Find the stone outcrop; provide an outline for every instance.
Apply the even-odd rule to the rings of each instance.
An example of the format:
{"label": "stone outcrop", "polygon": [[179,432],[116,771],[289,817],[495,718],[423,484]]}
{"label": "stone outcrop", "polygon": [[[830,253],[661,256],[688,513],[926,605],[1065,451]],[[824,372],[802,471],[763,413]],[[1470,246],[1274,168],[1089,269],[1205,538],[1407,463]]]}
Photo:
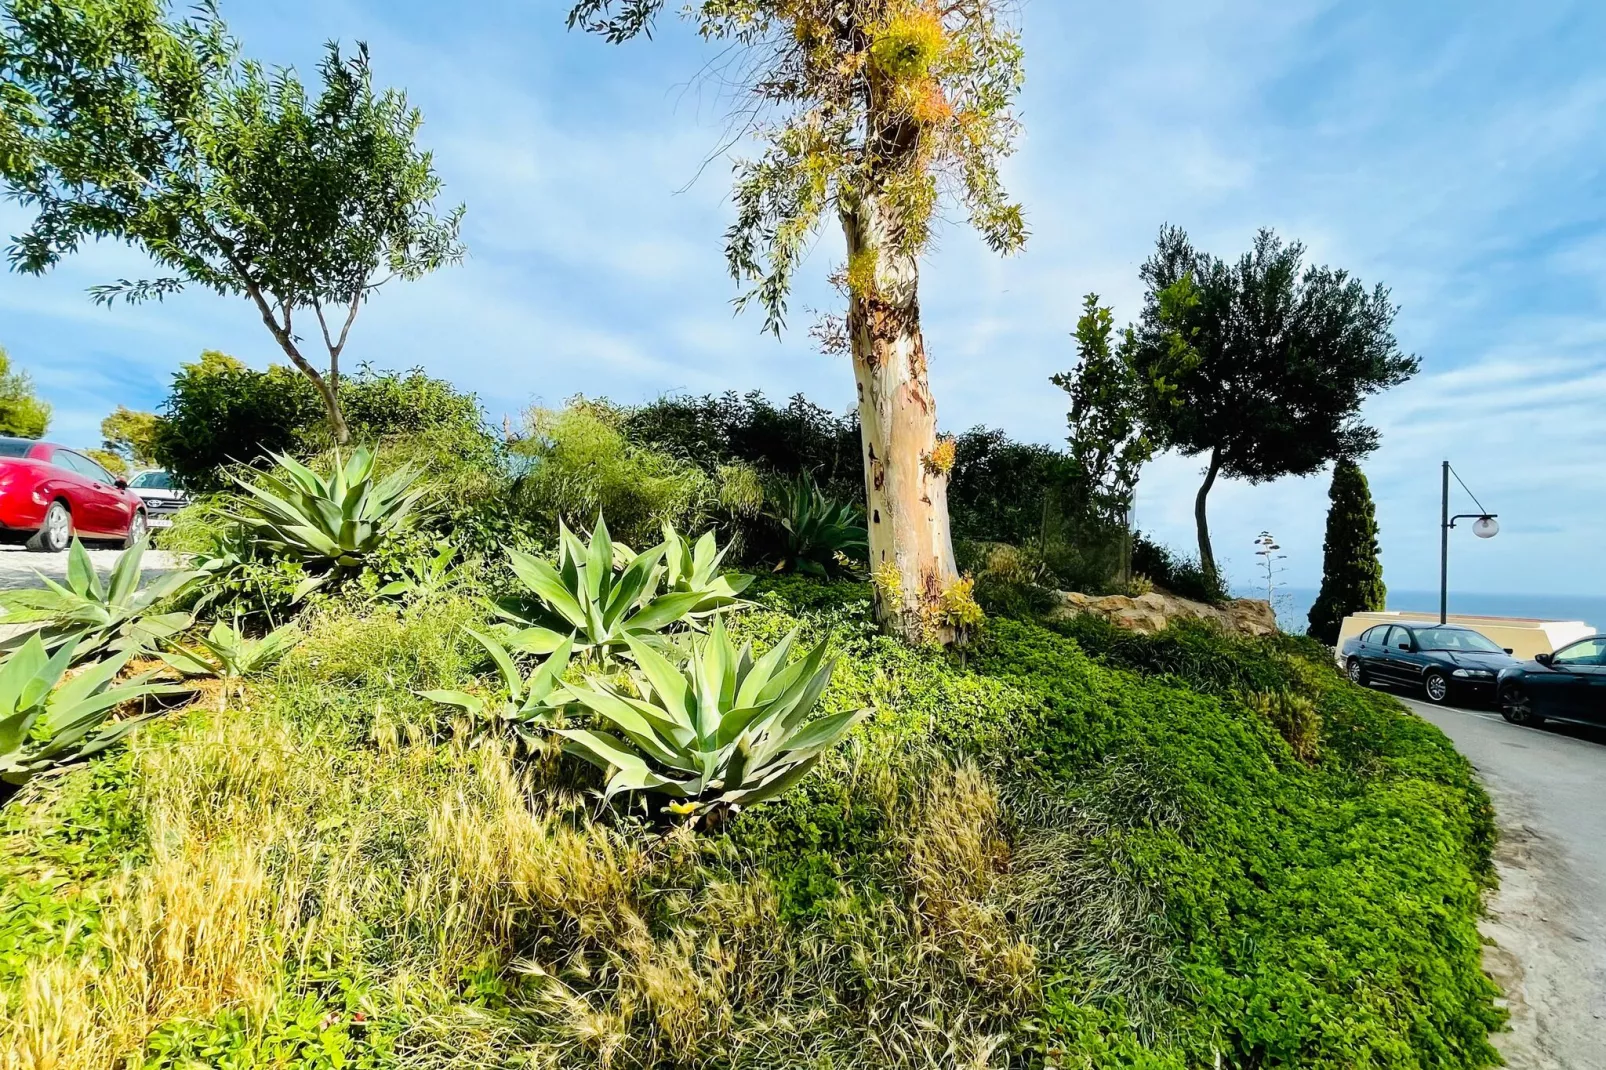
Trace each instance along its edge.
{"label": "stone outcrop", "polygon": [[1275,613],[1269,603],[1263,600],[1244,599],[1232,600],[1219,607],[1157,591],[1138,596],[1111,595],[1093,596],[1072,592],[1058,592],[1060,604],[1054,615],[1064,617],[1086,614],[1101,616],[1115,625],[1144,634],[1157,633],[1175,620],[1198,619],[1214,622],[1229,632],[1250,636],[1262,636],[1277,633]]}

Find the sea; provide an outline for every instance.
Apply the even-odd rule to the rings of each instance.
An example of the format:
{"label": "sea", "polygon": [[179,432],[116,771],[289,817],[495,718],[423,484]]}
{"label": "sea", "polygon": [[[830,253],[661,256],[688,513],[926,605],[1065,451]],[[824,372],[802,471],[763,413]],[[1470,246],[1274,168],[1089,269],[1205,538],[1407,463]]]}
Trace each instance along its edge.
{"label": "sea", "polygon": [[[1606,630],[1606,596],[1493,593],[1451,591],[1448,603],[1449,613],[1529,618],[1549,620],[1583,621],[1598,631]],[[1283,631],[1302,634],[1308,626],[1308,612],[1318,593],[1316,589],[1278,587],[1272,601]],[[1386,609],[1437,613],[1439,606],[1439,591],[1398,591],[1389,589]],[[1237,597],[1266,599],[1266,589],[1238,588],[1233,592]]]}

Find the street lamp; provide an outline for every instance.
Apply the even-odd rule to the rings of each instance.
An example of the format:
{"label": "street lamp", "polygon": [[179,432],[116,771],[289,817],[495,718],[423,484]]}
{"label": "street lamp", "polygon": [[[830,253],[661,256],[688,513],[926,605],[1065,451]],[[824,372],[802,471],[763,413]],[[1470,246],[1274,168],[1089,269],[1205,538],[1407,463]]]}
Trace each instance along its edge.
{"label": "street lamp", "polygon": [[[1496,515],[1486,511],[1473,514],[1458,514],[1452,517],[1449,513],[1450,478],[1453,473],[1449,461],[1444,461],[1442,467],[1441,529],[1441,574],[1440,625],[1447,623],[1447,568],[1449,532],[1460,519],[1474,519],[1473,532],[1480,539],[1489,539],[1498,534],[1500,530]],[[1482,510],[1481,505],[1456,473],[1456,479]]]}

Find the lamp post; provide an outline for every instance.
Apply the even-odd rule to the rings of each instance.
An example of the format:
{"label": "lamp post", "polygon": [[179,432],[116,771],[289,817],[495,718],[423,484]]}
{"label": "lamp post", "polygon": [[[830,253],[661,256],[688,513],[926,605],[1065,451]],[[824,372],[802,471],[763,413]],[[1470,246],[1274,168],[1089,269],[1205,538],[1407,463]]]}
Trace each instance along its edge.
{"label": "lamp post", "polygon": [[[1475,519],[1473,530],[1477,538],[1490,539],[1499,533],[1499,526],[1495,514],[1485,512],[1470,514],[1458,514],[1452,517],[1449,512],[1450,477],[1453,473],[1450,464],[1446,459],[1442,466],[1441,531],[1441,574],[1440,625],[1447,623],[1447,569],[1449,533],[1459,519]],[[1473,495],[1473,501],[1483,508]],[[1462,482],[1457,474],[1457,482]]]}

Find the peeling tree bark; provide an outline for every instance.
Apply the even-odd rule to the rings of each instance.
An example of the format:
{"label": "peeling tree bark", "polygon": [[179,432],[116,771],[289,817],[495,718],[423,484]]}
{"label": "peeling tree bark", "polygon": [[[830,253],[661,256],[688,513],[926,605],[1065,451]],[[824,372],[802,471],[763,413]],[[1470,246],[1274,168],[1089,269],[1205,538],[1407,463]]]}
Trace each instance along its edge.
{"label": "peeling tree bark", "polygon": [[[898,247],[888,211],[878,199],[868,197],[842,207],[841,216],[851,264],[875,263],[874,286],[860,285],[849,296],[848,329],[856,380],[865,473],[870,566],[877,579],[877,614],[884,627],[912,640],[953,641],[952,630],[938,623],[935,613],[941,594],[959,580],[952,545],[947,498],[948,474],[930,463],[937,443],[936,405],[928,384],[926,355],[919,321],[917,258]],[[896,585],[885,583],[895,569]]]}

